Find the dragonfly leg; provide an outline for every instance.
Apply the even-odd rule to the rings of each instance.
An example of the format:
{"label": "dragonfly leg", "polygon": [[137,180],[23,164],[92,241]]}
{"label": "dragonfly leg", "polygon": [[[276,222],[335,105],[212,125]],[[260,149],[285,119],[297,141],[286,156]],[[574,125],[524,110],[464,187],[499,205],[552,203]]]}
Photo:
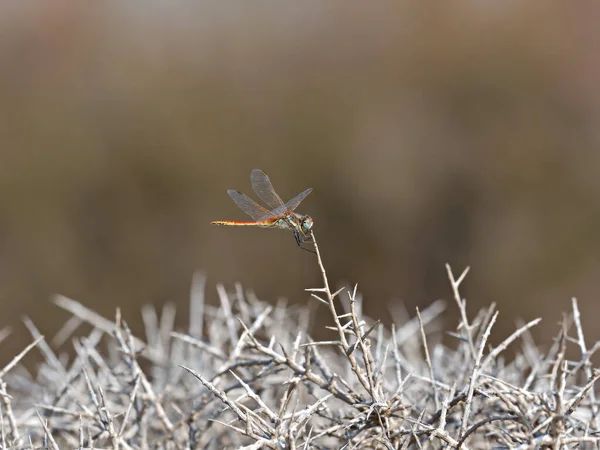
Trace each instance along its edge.
{"label": "dragonfly leg", "polygon": [[305,235],[304,239],[303,237],[303,242],[313,242],[314,240],[312,236],[310,235]]}
{"label": "dragonfly leg", "polygon": [[316,251],[310,249],[305,247],[304,243],[308,242],[312,242],[312,238],[309,236],[308,238],[306,235],[302,235],[298,232],[294,230],[294,236],[299,247],[303,250],[316,254]]}
{"label": "dragonfly leg", "polygon": [[300,245],[299,247],[303,250],[307,251],[311,253],[316,254],[316,251],[309,248],[304,247],[306,246]]}

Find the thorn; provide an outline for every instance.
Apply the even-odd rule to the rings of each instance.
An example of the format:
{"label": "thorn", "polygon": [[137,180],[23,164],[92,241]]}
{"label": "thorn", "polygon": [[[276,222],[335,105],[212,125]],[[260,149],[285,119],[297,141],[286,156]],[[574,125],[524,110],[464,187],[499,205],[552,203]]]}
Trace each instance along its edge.
{"label": "thorn", "polygon": [[314,298],[319,301],[326,305],[329,305],[329,303],[325,300],[315,294],[311,294],[311,297]]}
{"label": "thorn", "polygon": [[346,355],[349,356],[353,353],[357,346],[357,343],[354,343],[354,344],[350,346],[346,352]]}
{"label": "thorn", "polygon": [[330,295],[332,296],[330,297],[334,298],[341,292],[346,288],[343,287],[341,288],[334,293]]}
{"label": "thorn", "polygon": [[374,324],[363,334],[362,339],[364,339],[368,337],[368,335],[382,322],[379,320],[377,320],[375,324]]}
{"label": "thorn", "polygon": [[467,266],[464,270],[463,272],[457,281],[457,284],[460,285],[468,273],[470,269],[470,266]]}

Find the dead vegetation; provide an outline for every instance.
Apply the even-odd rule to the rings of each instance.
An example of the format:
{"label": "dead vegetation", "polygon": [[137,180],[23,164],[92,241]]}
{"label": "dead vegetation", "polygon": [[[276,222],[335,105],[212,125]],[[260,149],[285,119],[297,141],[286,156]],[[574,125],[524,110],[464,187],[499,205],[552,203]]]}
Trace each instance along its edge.
{"label": "dead vegetation", "polygon": [[[0,371],[0,448],[33,448],[304,449],[370,448],[377,449],[571,449],[600,448],[598,406],[594,385],[600,375],[589,359],[599,346],[585,342],[577,301],[572,300],[572,314],[565,316],[554,343],[543,352],[533,341],[530,331],[541,319],[524,324],[494,348],[487,341],[499,314],[493,305],[470,317],[460,289],[468,270],[457,276],[447,267],[461,321],[451,334],[456,338],[453,346],[443,345],[435,328],[444,306],[440,301],[389,328],[362,315],[362,299],[356,287],[332,292],[317,248],[317,260],[323,276],[323,287],[308,290],[318,303],[318,312],[326,308],[331,317],[333,336],[329,341],[315,341],[310,337],[311,307],[269,306],[238,286],[230,291],[218,285],[219,307],[204,304],[204,278],[197,277],[192,286],[189,328],[184,332],[174,331],[174,309],[167,305],[160,315],[152,308],[143,309],[146,339],[134,337],[118,311],[112,322],[69,299],[57,295],[55,303],[73,315],[49,346],[31,321],[25,321],[34,341]],[[36,348],[45,359],[33,376],[20,363],[23,356]],[[71,340],[76,357],[69,359],[53,351]],[[94,328],[86,338],[73,337],[73,333],[84,321]],[[576,348],[579,360],[567,360],[567,349]],[[503,353],[510,345],[516,356],[506,360]]]}

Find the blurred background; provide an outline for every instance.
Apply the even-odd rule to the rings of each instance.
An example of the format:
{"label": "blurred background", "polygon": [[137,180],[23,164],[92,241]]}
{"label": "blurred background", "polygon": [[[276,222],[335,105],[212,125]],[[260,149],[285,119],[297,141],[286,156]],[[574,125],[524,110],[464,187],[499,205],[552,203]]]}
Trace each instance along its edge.
{"label": "blurred background", "polygon": [[578,296],[589,341],[600,336],[593,319],[598,315],[600,200],[600,51],[599,5],[556,2],[396,2],[392,4],[311,2],[144,2],[47,2],[3,2],[0,6],[0,327],[10,326],[14,333],[0,345],[0,362],[7,360],[31,340],[20,319],[27,314],[50,337],[69,316],[48,301],[52,292],[67,295],[110,318],[118,305],[138,332],[141,304],[178,303],[178,321],[185,325],[191,276],[198,269],[207,275],[207,296],[215,301],[215,284],[240,282],[266,301],[286,297],[292,303],[311,301],[303,289],[322,285],[314,256],[297,248],[291,233],[269,230],[219,228],[208,225],[212,219],[247,219],[226,194],[227,188],[251,193],[249,174],[253,168],[264,169],[285,201],[310,186],[315,189],[297,211],[311,215],[332,285],[360,283],[367,315],[389,321],[389,309],[404,304],[410,314],[440,298],[448,300],[448,327],[456,315],[444,265],[449,262],[458,274],[468,264],[472,269],[463,286],[470,314],[495,301],[501,313],[491,341],[497,342],[514,329],[516,319],[544,318],[536,334],[547,346],[563,311],[570,312],[572,296]]}

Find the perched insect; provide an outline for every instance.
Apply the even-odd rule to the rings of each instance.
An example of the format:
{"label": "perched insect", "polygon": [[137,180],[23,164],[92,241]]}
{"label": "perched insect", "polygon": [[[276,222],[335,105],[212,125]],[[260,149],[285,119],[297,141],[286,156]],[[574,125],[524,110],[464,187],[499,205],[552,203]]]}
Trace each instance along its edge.
{"label": "perched insect", "polygon": [[294,213],[294,211],[306,196],[311,192],[312,188],[307,189],[285,203],[281,199],[275,191],[269,178],[262,170],[254,169],[251,173],[251,184],[255,193],[270,209],[264,208],[243,193],[235,190],[228,190],[229,195],[240,209],[255,220],[247,222],[237,221],[212,221],[214,225],[255,227],[268,228],[277,228],[292,231],[298,245],[303,248],[302,244],[310,239],[310,231],[313,225],[311,216]]}

